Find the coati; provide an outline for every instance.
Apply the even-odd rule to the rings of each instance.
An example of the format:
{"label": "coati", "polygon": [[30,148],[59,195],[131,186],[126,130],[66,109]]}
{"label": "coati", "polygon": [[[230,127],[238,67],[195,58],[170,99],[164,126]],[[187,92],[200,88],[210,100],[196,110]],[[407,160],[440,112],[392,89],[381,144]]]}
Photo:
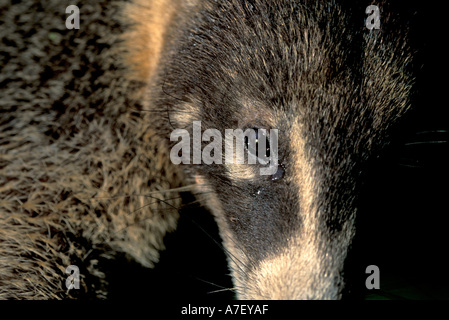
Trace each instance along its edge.
{"label": "coati", "polygon": [[[0,33],[2,40],[0,118],[0,299],[113,298],[109,265],[102,264],[124,254],[147,268],[156,265],[165,234],[175,229],[180,202],[175,192],[191,189],[211,209],[219,223],[239,298],[346,298],[349,271],[344,266],[354,233],[354,221],[359,215],[359,190],[368,165],[391,139],[387,134],[408,108],[413,76],[409,76],[410,55],[406,38],[407,25],[394,22],[388,3],[380,3],[380,30],[367,30],[365,8],[372,3],[296,1],[135,1],[122,8],[123,2],[99,0],[94,3],[80,3],[80,30],[66,30],[63,13],[67,5],[57,0],[2,3]],[[190,128],[199,119],[204,129],[279,128],[279,169],[274,176],[259,176],[261,166],[172,165],[169,158],[169,135],[175,128]],[[427,218],[429,207],[436,214],[430,219],[406,215],[420,227],[408,253],[432,270],[437,264],[423,258],[434,257],[436,240],[444,240],[446,223],[436,219],[439,211],[434,197],[419,207]],[[426,113],[438,102],[435,88],[444,93],[444,82],[427,74],[428,86],[422,102]],[[80,289],[66,290],[67,266],[80,267]],[[421,25],[423,43],[443,53],[426,23]],[[119,269],[118,279],[127,282],[132,275]],[[133,72],[124,72],[119,62],[122,56]],[[382,204],[384,184],[372,202]],[[432,68],[440,72],[442,64],[436,59]],[[425,198],[418,188],[414,198]],[[416,203],[404,197],[410,208]]]}
{"label": "coati", "polygon": [[270,176],[259,175],[260,165],[238,164],[179,164],[186,174],[186,183],[194,183],[198,196],[215,216],[227,254],[237,296],[242,299],[341,299],[345,288],[344,265],[354,235],[359,192],[365,168],[388,141],[388,131],[410,107],[410,96],[413,80],[410,69],[411,54],[407,44],[405,28],[394,23],[394,17],[382,6],[381,30],[368,30],[364,24],[365,14],[362,4],[332,1],[242,0],[220,1],[134,1],[125,11],[134,24],[125,41],[128,51],[127,59],[136,79],[146,84],[142,100],[146,109],[150,110],[158,132],[167,138],[174,129],[184,128],[192,135],[193,121],[201,121],[202,129],[217,129],[224,135],[225,129],[279,129],[278,151],[279,165],[277,172]]}

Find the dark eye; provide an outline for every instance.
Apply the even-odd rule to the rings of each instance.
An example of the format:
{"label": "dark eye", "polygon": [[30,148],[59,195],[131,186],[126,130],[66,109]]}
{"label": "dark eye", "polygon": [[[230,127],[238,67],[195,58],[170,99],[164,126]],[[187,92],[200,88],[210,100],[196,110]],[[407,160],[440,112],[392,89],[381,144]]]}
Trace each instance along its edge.
{"label": "dark eye", "polygon": [[252,128],[250,133],[244,137],[245,147],[249,152],[257,157],[264,157],[262,156],[270,157],[270,146],[267,131],[262,129],[256,128]]}

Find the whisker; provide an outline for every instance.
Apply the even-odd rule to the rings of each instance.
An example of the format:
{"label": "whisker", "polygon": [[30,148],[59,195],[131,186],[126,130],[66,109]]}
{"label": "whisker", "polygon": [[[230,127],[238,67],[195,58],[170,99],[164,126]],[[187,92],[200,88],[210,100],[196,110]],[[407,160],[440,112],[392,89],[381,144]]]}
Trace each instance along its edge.
{"label": "whisker", "polygon": [[203,282],[217,287],[223,290],[220,291],[222,291],[226,290],[228,289],[224,287],[215,283],[202,279],[198,277],[194,276],[194,278]]}
{"label": "whisker", "polygon": [[[239,268],[243,275],[246,275],[246,271],[241,268],[240,266],[245,264],[239,259],[220,243],[217,243],[212,237],[212,239],[224,252],[228,254],[229,258],[233,260]],[[241,253],[243,253],[246,258],[249,265],[250,266],[254,268],[256,267],[256,265],[251,258],[245,251],[241,246],[241,244],[237,242],[231,237],[232,238],[229,238],[233,243],[235,247],[239,249]],[[210,235],[203,229],[197,223],[191,219],[193,223],[194,223],[204,232],[210,237]],[[230,187],[234,187],[231,182],[229,184]]]}
{"label": "whisker", "polygon": [[243,262],[234,255],[226,248],[220,243],[218,242],[205,230],[193,219],[191,218],[190,220],[203,232],[221,249],[228,254],[228,255],[234,262],[238,262],[236,264],[240,270],[243,274],[246,274],[246,272],[240,267],[244,265]]}
{"label": "whisker", "polygon": [[[184,203],[177,207],[169,202],[183,197],[179,196],[167,199],[162,199],[156,196],[156,194],[168,194],[174,192],[190,192],[194,196],[200,196],[214,193],[211,191],[206,191],[194,192],[194,184],[189,185],[170,189],[153,191],[148,193],[140,194],[128,194],[116,195],[112,197],[88,197],[91,199],[116,199],[122,197],[146,197],[154,200],[128,213],[129,214],[133,214],[149,206],[158,202],[163,203],[169,207],[165,208],[156,209],[155,212],[166,210],[174,210],[179,211],[184,208],[202,202],[198,198],[188,203]],[[244,264],[240,259],[233,254],[214,238],[202,227],[193,219],[191,217],[187,216],[192,222],[195,225],[213,241],[220,249],[224,251],[227,255],[235,264],[242,274],[247,274],[243,268]],[[215,286],[221,289],[210,292],[211,293],[226,291],[232,291],[238,293],[238,288],[226,288],[203,279],[197,278],[197,279]],[[138,225],[146,220],[153,218],[153,214],[151,216],[136,222],[130,224],[112,233],[111,236],[117,235],[124,230],[134,225]],[[252,261],[240,247],[240,251],[244,253],[248,261],[252,266]],[[98,244],[102,244],[107,243],[110,239],[106,239]],[[84,258],[86,259],[92,252],[92,250],[86,254]],[[239,244],[232,240],[238,248]]]}
{"label": "whisker", "polygon": [[[162,199],[152,196],[148,194],[138,195],[139,196],[144,196],[152,199],[157,200],[146,204],[131,212],[128,212],[128,214],[133,214],[149,206],[158,202],[162,202],[171,208],[162,208],[155,210],[156,212],[164,210],[174,210],[179,211],[183,208],[187,207],[195,203],[201,202],[198,200],[192,201],[186,204],[182,204],[180,207],[176,207],[167,201],[179,199],[182,197],[177,197],[166,199]],[[118,234],[131,226],[136,225],[154,217],[151,216],[146,218],[127,225],[124,227],[111,234],[112,236]],[[192,185],[190,186],[183,187],[172,189],[168,189],[171,191],[178,190],[185,190],[189,191]],[[104,240],[98,244],[104,244],[109,240]],[[211,192],[196,193],[198,194],[206,194]],[[126,195],[123,197],[132,196],[130,195]],[[151,193],[157,193],[156,191]],[[112,199],[117,197],[111,197]],[[86,257],[89,255],[87,253]],[[108,197],[105,198],[108,199]]]}
{"label": "whisker", "polygon": [[222,289],[216,290],[208,292],[207,293],[207,294],[220,293],[218,292],[231,291],[236,292],[236,289],[234,288],[224,288]]}
{"label": "whisker", "polygon": [[443,141],[445,140],[437,141],[439,140],[435,140],[433,141],[421,141],[405,143],[404,145],[410,145],[427,144],[439,144],[448,143],[449,141]]}
{"label": "whisker", "polygon": [[[187,186],[169,189],[154,191],[148,193],[140,194],[135,193],[131,194],[121,194],[111,197],[91,197],[88,199],[116,199],[122,197],[151,197],[152,194],[157,194],[173,192],[178,192],[191,191],[192,189],[195,185],[193,184]],[[102,190],[106,193],[108,191]]]}
{"label": "whisker", "polygon": [[423,168],[423,166],[417,165],[403,164],[405,163],[398,163],[398,165],[407,167],[416,168]]}
{"label": "whisker", "polygon": [[447,130],[429,130],[427,131],[423,131],[415,132],[415,134],[420,134],[435,133],[449,133],[449,131]]}
{"label": "whisker", "polygon": [[141,109],[137,109],[129,108],[130,111],[137,112],[137,113],[142,112],[148,112],[152,113],[153,112],[157,113],[157,112],[161,113],[161,111],[159,110],[153,110]]}

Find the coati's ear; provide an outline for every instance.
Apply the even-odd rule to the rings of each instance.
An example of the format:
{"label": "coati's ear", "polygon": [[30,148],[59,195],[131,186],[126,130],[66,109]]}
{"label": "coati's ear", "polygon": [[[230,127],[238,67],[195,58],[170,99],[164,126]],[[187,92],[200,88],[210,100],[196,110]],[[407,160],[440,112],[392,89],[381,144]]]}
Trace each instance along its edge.
{"label": "coati's ear", "polygon": [[134,0],[124,5],[123,12],[124,21],[128,27],[126,32],[122,36],[123,45],[127,48],[133,48],[124,51],[124,63],[129,66],[131,73],[127,75],[134,80],[147,83],[153,79],[157,68],[161,63],[163,49],[178,23],[183,19],[187,12],[190,12],[196,6],[198,1],[194,0],[185,1],[183,0]]}
{"label": "coati's ear", "polygon": [[124,14],[130,21],[130,26],[127,31],[123,36],[124,45],[128,48],[132,48],[132,50],[127,50],[125,54],[124,60],[133,73],[127,75],[132,76],[134,80],[146,82],[153,77],[153,74],[158,63],[160,54],[162,48],[165,30],[167,24],[170,20],[173,10],[172,6],[163,5],[162,1],[156,1],[146,2],[137,0],[127,4],[124,8]]}

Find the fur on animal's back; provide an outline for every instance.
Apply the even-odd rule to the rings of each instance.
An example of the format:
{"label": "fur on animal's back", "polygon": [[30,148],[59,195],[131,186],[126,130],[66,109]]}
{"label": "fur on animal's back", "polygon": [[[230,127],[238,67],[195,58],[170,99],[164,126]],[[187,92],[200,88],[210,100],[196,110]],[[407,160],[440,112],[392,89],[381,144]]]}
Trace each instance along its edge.
{"label": "fur on animal's back", "polygon": [[[159,258],[159,250],[164,248],[163,237],[167,231],[175,230],[178,212],[172,208],[179,205],[178,194],[160,192],[179,186],[183,176],[169,163],[164,141],[151,127],[150,115],[144,111],[136,98],[140,86],[128,80],[125,69],[118,59],[123,53],[119,42],[126,23],[120,19],[123,6],[122,2],[98,1],[92,4],[80,4],[81,22],[79,30],[66,30],[61,14],[68,5],[56,0],[43,3],[30,1],[14,3],[1,8],[2,26],[0,33],[3,40],[2,50],[7,56],[0,62],[2,79],[0,104],[0,299],[30,299],[107,298],[109,285],[105,263],[119,256],[134,260],[147,267],[152,267]],[[65,281],[69,275],[65,270],[70,265],[78,266],[80,274],[80,289],[67,291]]]}

